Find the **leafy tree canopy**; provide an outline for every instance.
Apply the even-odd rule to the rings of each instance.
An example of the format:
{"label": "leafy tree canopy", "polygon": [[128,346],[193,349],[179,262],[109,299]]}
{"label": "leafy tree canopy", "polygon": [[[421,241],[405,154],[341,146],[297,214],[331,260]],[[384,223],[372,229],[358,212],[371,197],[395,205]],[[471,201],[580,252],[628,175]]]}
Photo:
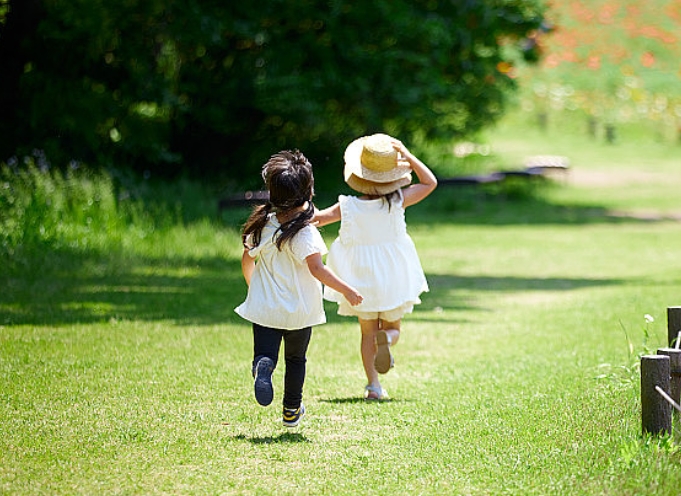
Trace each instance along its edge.
{"label": "leafy tree canopy", "polygon": [[0,159],[40,148],[56,161],[78,160],[101,165],[126,165],[171,177],[181,172],[208,179],[221,174],[240,181],[254,176],[269,155],[283,148],[300,148],[311,158],[320,176],[327,165],[337,171],[345,144],[359,135],[381,131],[392,133],[408,143],[447,142],[480,129],[501,115],[508,90],[515,86],[509,69],[518,58],[536,59],[536,46],[525,43],[543,25],[544,5],[538,0],[376,0],[368,3],[333,0],[268,0],[260,2],[231,2],[204,0],[0,0],[0,114]]}

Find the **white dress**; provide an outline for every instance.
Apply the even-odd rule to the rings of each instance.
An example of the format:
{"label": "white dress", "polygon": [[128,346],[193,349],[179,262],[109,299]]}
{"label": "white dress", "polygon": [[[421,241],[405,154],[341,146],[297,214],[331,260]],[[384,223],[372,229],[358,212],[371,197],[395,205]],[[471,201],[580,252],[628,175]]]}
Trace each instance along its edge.
{"label": "white dress", "polygon": [[253,272],[246,300],[234,310],[246,320],[271,328],[294,330],[325,323],[326,319],[323,306],[322,285],[311,273],[305,260],[310,254],[319,253],[324,256],[327,251],[324,241],[316,227],[309,225],[297,232],[293,238],[283,244],[281,251],[276,247],[273,237],[281,225],[273,212],[262,231],[260,245],[248,251],[250,256],[258,259]]}
{"label": "white dress", "polygon": [[406,306],[409,312],[414,304],[420,303],[420,294],[429,288],[414,244],[407,232],[401,191],[400,198],[389,206],[387,201],[382,199],[362,200],[353,196],[339,196],[341,215],[341,224],[338,237],[331,245],[326,263],[339,277],[358,290],[365,300],[359,305],[351,308],[340,293],[328,287],[324,287],[324,298],[339,303],[339,315],[357,315],[352,311],[365,312],[384,312]]}

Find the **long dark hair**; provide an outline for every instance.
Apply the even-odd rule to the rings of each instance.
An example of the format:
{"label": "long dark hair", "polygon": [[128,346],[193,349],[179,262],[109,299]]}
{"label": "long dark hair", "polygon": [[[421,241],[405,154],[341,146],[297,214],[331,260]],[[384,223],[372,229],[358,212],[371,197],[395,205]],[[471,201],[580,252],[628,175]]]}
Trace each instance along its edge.
{"label": "long dark hair", "polygon": [[269,201],[264,205],[256,206],[243,227],[242,240],[243,244],[247,247],[247,238],[251,234],[251,247],[259,246],[261,239],[261,233],[267,222],[268,216],[271,212],[285,213],[300,207],[307,202],[307,208],[300,212],[291,219],[283,223],[275,233],[277,249],[281,249],[282,244],[292,239],[299,230],[308,225],[314,214],[314,207],[312,200],[314,193],[314,178],[311,165],[307,158],[298,150],[282,151],[272,156],[262,168],[262,177],[269,192]]}
{"label": "long dark hair", "polygon": [[392,206],[400,197],[399,189],[386,194],[382,194],[368,195],[371,199],[376,199],[380,198],[384,203],[388,205],[388,210],[390,211]]}

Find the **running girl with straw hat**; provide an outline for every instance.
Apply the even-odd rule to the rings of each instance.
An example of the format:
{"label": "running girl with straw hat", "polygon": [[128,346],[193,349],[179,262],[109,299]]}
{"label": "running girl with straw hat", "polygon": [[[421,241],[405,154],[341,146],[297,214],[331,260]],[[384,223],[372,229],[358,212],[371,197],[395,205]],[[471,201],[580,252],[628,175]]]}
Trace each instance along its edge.
{"label": "running girl with straw hat", "polygon": [[[324,299],[338,303],[338,315],[358,317],[361,333],[361,357],[367,380],[364,398],[373,400],[388,399],[387,391],[381,386],[378,374],[386,374],[394,364],[391,348],[399,341],[402,317],[420,303],[420,294],[429,288],[415,246],[406,229],[405,208],[415,204],[427,197],[437,187],[437,180],[433,173],[398,140],[384,134],[375,134],[354,140],[345,151],[344,179],[360,196],[340,196],[337,204],[316,213],[313,222],[320,226],[341,220],[338,238],[330,246],[327,263],[332,271],[363,295],[364,299],[359,305],[353,306],[337,291],[330,287],[324,288]],[[412,172],[416,174],[419,182],[411,185]]]}

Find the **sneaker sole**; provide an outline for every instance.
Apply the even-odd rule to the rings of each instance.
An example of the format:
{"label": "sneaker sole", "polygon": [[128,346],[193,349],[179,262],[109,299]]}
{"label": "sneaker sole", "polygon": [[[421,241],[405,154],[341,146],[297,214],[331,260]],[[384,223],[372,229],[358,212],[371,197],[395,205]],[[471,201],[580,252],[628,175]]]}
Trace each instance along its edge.
{"label": "sneaker sole", "polygon": [[377,372],[383,374],[387,373],[393,365],[393,358],[390,351],[390,346],[388,342],[388,336],[384,331],[380,331],[377,336],[377,353],[374,362],[374,366]]}
{"label": "sneaker sole", "polygon": [[297,427],[300,423],[300,422],[305,415],[305,409],[304,406],[298,418],[294,421],[290,421],[282,420],[283,427],[284,426],[290,428]]}
{"label": "sneaker sole", "polygon": [[260,405],[265,406],[271,404],[274,394],[271,378],[274,366],[274,364],[272,360],[268,358],[263,358],[258,361],[256,366],[254,386],[254,392],[256,400]]}

